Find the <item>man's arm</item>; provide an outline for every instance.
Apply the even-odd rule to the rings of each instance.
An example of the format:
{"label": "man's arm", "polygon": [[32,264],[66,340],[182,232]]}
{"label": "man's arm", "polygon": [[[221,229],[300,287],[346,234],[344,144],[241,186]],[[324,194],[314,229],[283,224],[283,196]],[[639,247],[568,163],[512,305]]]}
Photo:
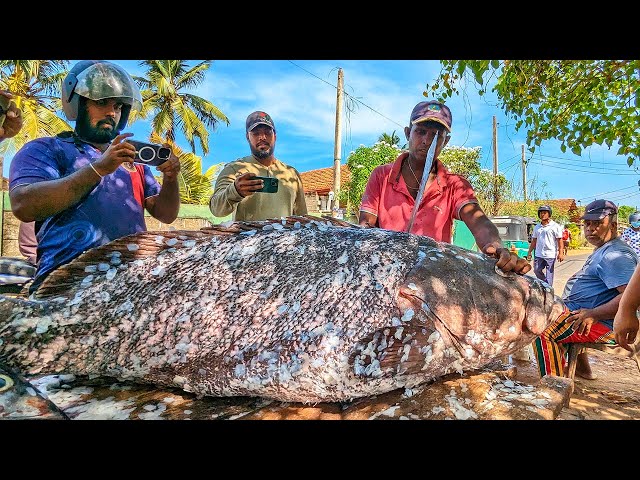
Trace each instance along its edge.
{"label": "man's arm", "polygon": [[491,222],[477,203],[469,203],[461,208],[459,216],[461,220],[465,223],[473,235],[480,250],[484,253],[498,259],[496,266],[505,272],[514,271],[520,274],[526,274],[532,267],[526,260],[519,257],[503,246],[496,226]]}
{"label": "man's arm", "polygon": [[561,237],[557,239],[558,245],[558,249],[557,260],[561,263],[564,259],[564,241]]}
{"label": "man's arm", "polygon": [[619,345],[629,351],[633,351],[631,345],[635,342],[639,327],[639,323],[637,311],[640,306],[640,265],[635,270],[626,288],[619,301],[617,312],[614,319],[613,330],[616,341]]}
{"label": "man's arm", "polygon": [[30,222],[36,220],[43,220],[60,212],[76,204],[102,180],[90,166],[86,166],[70,175],[59,179],[39,182],[28,185],[19,185],[9,192],[12,211],[17,218],[24,222]]}
{"label": "man's arm", "polygon": [[618,310],[619,305],[623,292],[625,291],[626,285],[617,287],[619,294],[608,302],[592,309],[582,308],[571,312],[571,316],[567,319],[573,321],[574,330],[579,334],[584,335],[588,335],[591,329],[592,324],[600,320],[605,320],[614,318]]}
{"label": "man's arm", "polygon": [[[24,223],[36,220],[43,220],[60,212],[76,204],[101,181],[102,177],[113,172],[125,161],[133,161],[135,149],[130,143],[121,141],[133,134],[128,133],[117,136],[101,157],[90,164],[63,178],[38,182],[27,185],[18,185],[9,192],[13,214]],[[46,154],[43,150],[42,155]]]}
{"label": "man's arm", "polygon": [[365,227],[369,228],[376,227],[377,225],[377,216],[372,214],[373,213],[366,212],[361,210],[359,213],[359,220],[358,224]]}
{"label": "man's arm", "polygon": [[531,252],[535,250],[537,243],[537,238],[533,238],[532,236],[532,240],[529,247],[526,258],[529,262],[531,259]]}
{"label": "man's arm", "polygon": [[362,196],[361,201],[358,224],[368,228],[379,227],[378,218],[377,214],[371,212],[379,212],[378,208],[382,195],[382,190],[381,167],[379,166],[374,169],[369,177]]}
{"label": "man's arm", "polygon": [[296,197],[293,209],[293,215],[307,215],[308,212],[305,198],[303,185],[301,176],[296,169],[297,182],[298,184]]}
{"label": "man's arm", "polygon": [[[145,207],[154,218],[166,224],[170,224],[176,219],[179,212],[180,204],[180,198],[178,180],[178,176],[180,169],[180,162],[173,152],[169,159],[156,168],[163,174],[162,185],[159,194],[149,197],[145,201]],[[163,146],[168,147],[168,143]]]}
{"label": "man's arm", "polygon": [[223,169],[218,176],[214,188],[214,192],[210,200],[209,207],[212,214],[218,217],[224,217],[232,213],[236,205],[244,198],[236,189],[234,185],[237,173],[231,164],[227,164]]}

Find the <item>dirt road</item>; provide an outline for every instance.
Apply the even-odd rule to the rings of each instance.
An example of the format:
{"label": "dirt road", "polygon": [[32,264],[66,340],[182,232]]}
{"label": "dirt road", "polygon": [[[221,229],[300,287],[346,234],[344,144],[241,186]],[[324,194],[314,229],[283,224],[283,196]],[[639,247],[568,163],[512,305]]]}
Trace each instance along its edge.
{"label": "dirt road", "polygon": [[[588,380],[575,376],[575,388],[568,407],[564,407],[557,420],[627,420],[640,419],[640,374],[634,360],[589,349],[589,356],[593,371],[598,377],[594,380]],[[591,252],[590,247],[579,250],[570,250],[565,261],[557,265],[554,280],[554,289],[558,295],[561,295],[566,282],[572,274],[580,269]],[[517,379],[527,383],[536,383],[539,378],[535,362],[517,360],[511,360],[517,367]]]}

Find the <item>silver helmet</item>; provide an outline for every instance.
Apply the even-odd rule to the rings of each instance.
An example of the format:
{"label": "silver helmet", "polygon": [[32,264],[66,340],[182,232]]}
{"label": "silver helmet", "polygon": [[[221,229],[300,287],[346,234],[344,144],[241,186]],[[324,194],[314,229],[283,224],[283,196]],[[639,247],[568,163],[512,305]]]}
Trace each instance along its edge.
{"label": "silver helmet", "polygon": [[61,89],[61,98],[64,113],[68,120],[72,121],[77,119],[79,102],[79,96],[96,101],[107,98],[118,98],[124,104],[120,120],[116,128],[118,132],[125,128],[131,110],[142,110],[142,96],[133,78],[121,67],[111,62],[100,60],[84,60],[77,63],[69,72],[62,82]]}
{"label": "silver helmet", "polygon": [[630,222],[628,223],[633,223],[640,222],[640,212],[635,212],[630,215],[628,221]]}

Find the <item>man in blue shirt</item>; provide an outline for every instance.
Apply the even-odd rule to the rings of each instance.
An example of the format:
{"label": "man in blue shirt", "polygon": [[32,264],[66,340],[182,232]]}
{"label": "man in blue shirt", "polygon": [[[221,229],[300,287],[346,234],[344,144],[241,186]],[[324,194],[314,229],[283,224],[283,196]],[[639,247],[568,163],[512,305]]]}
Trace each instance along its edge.
{"label": "man in blue shirt", "polygon": [[[617,207],[613,202],[601,199],[594,201],[587,205],[583,216],[585,237],[596,249],[587,259],[581,270],[577,272],[567,281],[562,297],[568,309],[534,341],[534,349],[541,376],[549,374],[564,376],[566,350],[565,343],[607,343],[614,344],[613,323],[622,294],[630,280],[638,263],[638,257],[633,249],[618,236]],[[587,379],[594,379],[586,353],[581,353],[578,358],[575,374]]]}
{"label": "man in blue shirt", "polygon": [[179,211],[178,173],[180,169],[179,161],[174,154],[164,163],[156,168],[163,173],[162,187],[155,178],[148,165],[133,163],[136,151],[125,139],[133,134],[119,132],[126,126],[130,111],[140,109],[142,100],[139,90],[132,78],[123,68],[109,61],[79,61],[70,71],[62,83],[62,106],[67,119],[76,121],[75,130],[52,137],[39,138],[24,145],[14,157],[10,167],[10,195],[12,211],[23,222],[35,221],[38,268],[29,292],[34,292],[51,272],[60,266],[69,262],[85,251],[129,234],[146,230],[144,210],[163,223],[173,223]]}

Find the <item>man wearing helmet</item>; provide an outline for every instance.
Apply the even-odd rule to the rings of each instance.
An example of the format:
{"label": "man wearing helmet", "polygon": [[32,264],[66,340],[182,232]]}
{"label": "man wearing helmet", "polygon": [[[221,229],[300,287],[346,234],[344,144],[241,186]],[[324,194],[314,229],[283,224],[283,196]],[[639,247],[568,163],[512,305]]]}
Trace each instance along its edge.
{"label": "man wearing helmet", "polygon": [[146,230],[144,210],[163,223],[172,223],[177,216],[179,208],[179,192],[177,178],[180,168],[179,161],[173,153],[165,163],[156,168],[163,174],[162,187],[155,179],[148,165],[134,164],[135,148],[125,140],[131,133],[119,133],[126,126],[131,109],[140,110],[142,101],[140,91],[129,74],[119,66],[111,62],[90,60],[77,62],[62,82],[62,106],[67,119],[76,121],[75,130],[52,137],[39,138],[24,145],[15,155],[10,166],[10,195],[12,211],[23,222],[34,221],[38,245],[37,252],[38,268],[30,291],[34,292],[50,272],[69,262],[85,251],[126,235]]}
{"label": "man wearing helmet", "polygon": [[534,228],[532,236],[532,241],[529,247],[526,259],[531,261],[531,252],[535,248],[534,271],[537,278],[546,282],[553,287],[555,264],[556,259],[560,262],[564,261],[563,236],[562,227],[557,223],[551,219],[552,213],[551,207],[547,205],[541,205],[538,209],[538,216],[541,220]]}
{"label": "man wearing helmet", "polygon": [[629,217],[629,221],[630,227],[627,227],[623,232],[621,236],[622,240],[623,240],[633,248],[636,253],[640,256],[640,212],[633,212]]}

